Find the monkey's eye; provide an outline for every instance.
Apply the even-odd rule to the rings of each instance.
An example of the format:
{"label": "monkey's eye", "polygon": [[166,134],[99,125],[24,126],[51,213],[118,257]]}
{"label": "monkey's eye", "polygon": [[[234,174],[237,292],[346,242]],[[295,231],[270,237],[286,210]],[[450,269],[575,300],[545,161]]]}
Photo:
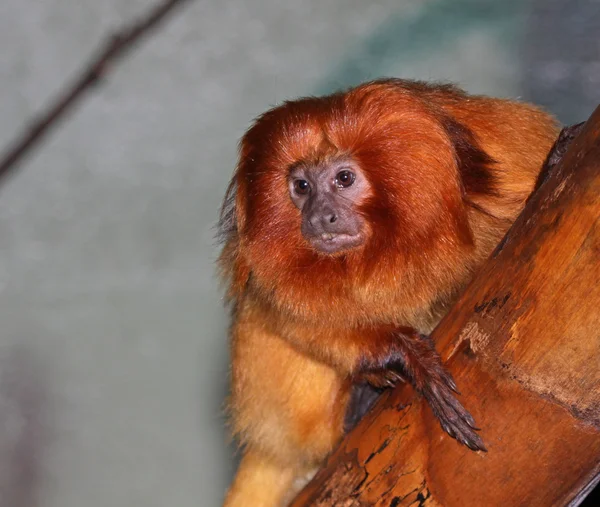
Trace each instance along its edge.
{"label": "monkey's eye", "polygon": [[355,179],[355,174],[348,170],[341,170],[336,176],[335,182],[338,187],[342,188],[346,188],[350,186],[354,183]]}
{"label": "monkey's eye", "polygon": [[310,186],[308,182],[306,180],[300,179],[296,179],[293,183],[293,187],[296,194],[303,195],[308,194],[310,190]]}

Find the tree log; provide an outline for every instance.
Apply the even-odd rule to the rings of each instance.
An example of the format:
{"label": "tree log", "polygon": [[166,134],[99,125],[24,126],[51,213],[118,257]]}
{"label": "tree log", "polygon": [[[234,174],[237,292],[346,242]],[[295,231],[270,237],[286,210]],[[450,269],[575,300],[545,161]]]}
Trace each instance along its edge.
{"label": "tree log", "polygon": [[327,460],[324,466],[296,498],[292,506],[466,506],[537,506],[578,505],[600,477],[600,105],[539,190],[533,195],[521,215],[432,336],[443,359],[463,393],[459,398],[478,423],[488,452],[473,452],[443,432],[428,406],[406,384],[387,391]]}

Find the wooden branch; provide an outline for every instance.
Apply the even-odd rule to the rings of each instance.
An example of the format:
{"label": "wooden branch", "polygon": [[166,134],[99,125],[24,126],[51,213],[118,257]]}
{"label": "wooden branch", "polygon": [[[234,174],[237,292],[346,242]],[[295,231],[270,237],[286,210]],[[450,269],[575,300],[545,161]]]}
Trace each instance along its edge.
{"label": "wooden branch", "polygon": [[73,83],[49,106],[47,110],[39,114],[0,158],[0,179],[16,168],[17,164],[43,137],[84,95],[88,91],[104,77],[114,63],[122,57],[162,22],[175,8],[190,0],[163,0],[144,16],[138,20],[120,29],[111,36],[87,65]]}
{"label": "wooden branch", "polygon": [[469,506],[542,506],[577,505],[600,476],[600,111],[598,107],[566,154],[534,196],[507,235],[432,336],[463,394],[459,398],[480,425],[488,453],[472,452],[444,433],[428,407],[406,384],[386,393],[329,458],[323,468],[295,500],[293,506]]}

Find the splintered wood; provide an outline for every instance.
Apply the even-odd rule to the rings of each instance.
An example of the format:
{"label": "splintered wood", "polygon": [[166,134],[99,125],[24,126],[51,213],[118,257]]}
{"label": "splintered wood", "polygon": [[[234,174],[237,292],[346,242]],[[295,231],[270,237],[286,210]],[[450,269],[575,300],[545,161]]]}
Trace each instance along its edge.
{"label": "splintered wood", "polygon": [[293,506],[472,506],[511,505],[544,506],[576,505],[600,476],[600,106],[568,149],[566,155],[532,199],[500,245],[431,336],[463,394],[459,398],[478,423],[488,452],[472,452],[444,433],[428,406],[405,384],[385,394],[328,459],[324,466],[293,502]]}

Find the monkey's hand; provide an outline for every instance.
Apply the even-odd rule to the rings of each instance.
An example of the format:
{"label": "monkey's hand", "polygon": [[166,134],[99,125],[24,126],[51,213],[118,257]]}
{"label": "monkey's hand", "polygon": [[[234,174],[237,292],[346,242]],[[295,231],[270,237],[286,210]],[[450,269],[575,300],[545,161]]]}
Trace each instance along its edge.
{"label": "monkey's hand", "polygon": [[454,438],[473,450],[487,451],[482,439],[476,432],[477,428],[474,419],[456,398],[456,394],[460,394],[451,375],[444,367],[438,354],[429,338],[411,329],[401,329],[396,336],[397,347],[374,368],[367,366],[364,377],[367,381],[380,387],[394,385],[397,381],[405,379],[411,383],[416,390],[424,396],[443,429]]}

